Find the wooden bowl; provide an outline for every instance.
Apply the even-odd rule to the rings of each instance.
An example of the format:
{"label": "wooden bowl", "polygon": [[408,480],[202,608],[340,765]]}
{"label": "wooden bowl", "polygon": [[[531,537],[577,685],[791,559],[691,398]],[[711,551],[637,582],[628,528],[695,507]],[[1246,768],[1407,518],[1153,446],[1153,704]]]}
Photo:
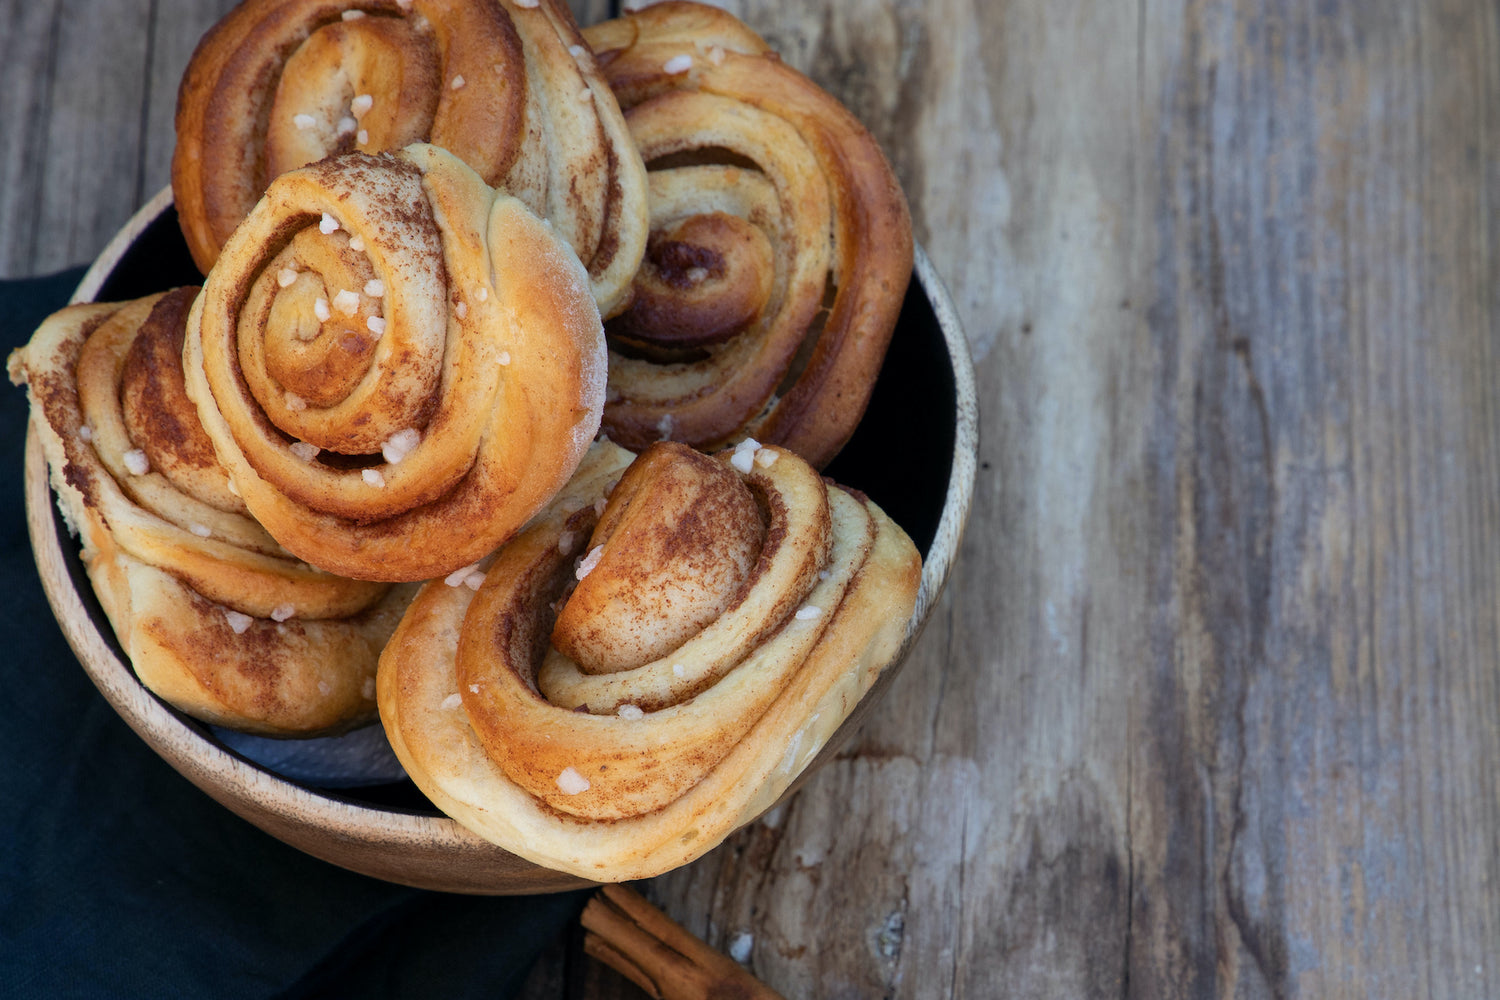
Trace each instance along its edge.
{"label": "wooden bowl", "polygon": [[[234,752],[206,726],[172,709],[140,684],[124,656],[87,580],[78,552],[55,510],[40,442],[33,430],[28,436],[25,476],[28,527],[43,585],[59,623],[87,673],[115,710],[162,758],[211,797],[271,835],[318,858],[370,876],[422,888],[475,894],[512,894],[559,891],[586,885],[579,878],[533,865],[481,839],[436,810],[409,781],[335,791],[292,780]],[[848,738],[886,689],[928,617],[956,554],[972,497],[977,449],[977,416],[971,359],[951,302],[919,246],[914,276],[884,368],[859,430],[826,473],[869,494],[909,533],[925,557],[921,585],[902,651],[788,794]],[[169,190],[164,190],[129,221],[85,275],[73,301],[118,301],[201,281],[182,240]]]}

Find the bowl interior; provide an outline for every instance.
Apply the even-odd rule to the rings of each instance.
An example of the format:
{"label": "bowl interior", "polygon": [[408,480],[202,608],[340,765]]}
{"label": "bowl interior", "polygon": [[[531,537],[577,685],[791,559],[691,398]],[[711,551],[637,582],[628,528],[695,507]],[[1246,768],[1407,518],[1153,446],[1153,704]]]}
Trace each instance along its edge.
{"label": "bowl interior", "polygon": [[[921,266],[910,285],[886,361],[858,431],[826,471],[827,476],[866,493],[909,533],[927,564],[916,616],[924,620],[953,558],[972,489],[974,441],[971,380],[967,355],[942,289]],[[176,212],[168,199],[160,198],[140,214],[104,255],[80,288],[80,297],[98,301],[120,301],[202,281],[180,234]],[[227,747],[208,727],[158,702],[168,712],[210,746],[286,785],[288,793],[302,799],[301,813],[316,817],[318,800],[398,819],[429,817],[450,823],[409,780],[332,790],[271,772]],[[68,535],[53,504],[47,504],[67,575],[94,631],[119,661],[115,666],[137,682],[87,579],[75,541]],[[394,879],[435,888],[455,888],[442,880],[399,874]],[[359,871],[364,865],[338,856],[321,855]],[[506,886],[479,885],[471,891],[508,891]],[[866,702],[879,696],[889,678],[885,676]],[[845,725],[850,728],[864,712],[857,712]],[[368,874],[392,877],[388,872],[367,870]],[[167,755],[180,771],[184,762]],[[282,831],[260,823],[285,840]],[[832,740],[821,759],[837,747]],[[100,667],[85,660],[91,674]],[[886,670],[893,675],[900,661]],[[126,717],[140,731],[140,722]]]}

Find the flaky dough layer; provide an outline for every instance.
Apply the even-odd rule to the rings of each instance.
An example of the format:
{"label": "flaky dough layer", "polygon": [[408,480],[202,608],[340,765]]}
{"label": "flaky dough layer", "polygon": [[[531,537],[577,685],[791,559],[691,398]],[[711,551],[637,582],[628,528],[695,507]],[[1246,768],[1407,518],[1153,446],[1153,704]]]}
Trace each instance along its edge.
{"label": "flaky dough layer", "polygon": [[567,481],[599,426],[606,368],[602,329],[583,268],[567,245],[517,200],[493,190],[455,156],[421,143],[397,154],[347,154],[281,176],[226,245],[189,320],[185,357],[187,385],[209,437],[253,514],[280,544],[315,566],[362,580],[411,581],[441,576],[478,558],[512,535]]}
{"label": "flaky dough layer", "polygon": [[280,736],[313,736],[339,731],[373,719],[376,658],[411,596],[411,587],[394,588],[340,578],[314,570],[280,547],[248,514],[205,438],[182,388],[181,355],[184,322],[196,289],[180,289],[129,303],[74,305],[50,317],[10,360],[11,378],[27,383],[33,406],[33,424],[42,442],[61,509],[83,544],[82,558],[101,604],[141,682],[171,704],[198,719],[251,732]]}
{"label": "flaky dough layer", "polygon": [[172,180],[179,219],[193,258],[205,275],[275,176],[334,154],[396,150],[415,142],[430,142],[454,153],[491,185],[506,190],[553,224],[584,263],[600,312],[611,316],[626,304],[647,237],[644,169],[612,93],[604,82],[566,4],[558,0],[524,4],[503,0],[244,0],[208,32],[197,47],[179,87]]}
{"label": "flaky dough layer", "polygon": [[[653,876],[700,856],[776,801],[820,750],[899,650],[915,598],[921,563],[909,539],[874,504],[823,481],[792,453],[774,447],[741,449],[731,473],[755,494],[765,520],[761,553],[720,614],[663,655],[637,667],[583,669],[548,642],[557,613],[579,598],[569,582],[603,573],[663,594],[663,574],[639,561],[640,546],[612,553],[617,503],[658,506],[650,486],[626,490],[628,454],[606,443],[596,446],[572,482],[531,528],[495,555],[477,592],[435,580],[420,593],[382,657],[378,688],[382,718],[392,745],[412,778],[439,807],[479,835],[535,863],[595,880],[615,881]],[[661,550],[689,549],[679,574],[693,576],[692,559],[704,550],[680,541]],[[673,536],[685,519],[674,516],[659,523],[659,536]]]}

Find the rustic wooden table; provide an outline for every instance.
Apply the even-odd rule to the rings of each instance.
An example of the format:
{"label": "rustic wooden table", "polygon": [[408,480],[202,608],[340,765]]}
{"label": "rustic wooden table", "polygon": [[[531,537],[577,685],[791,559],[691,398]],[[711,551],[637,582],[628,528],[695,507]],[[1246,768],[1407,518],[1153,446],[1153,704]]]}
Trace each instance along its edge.
{"label": "rustic wooden table", "polygon": [[[1123,996],[1500,997],[1500,463],[1500,292],[1495,283],[1500,227],[1500,12],[1479,0],[1165,0],[1111,5],[1052,0],[732,0],[727,4],[854,109],[886,145],[912,203],[917,235],[950,287],[972,344],[982,407],[980,473],[965,545],[946,594],[906,670],[854,745],[789,804],[694,865],[648,884],[649,895],[714,946],[747,948],[752,969],[789,996]],[[0,46],[0,276],[35,274],[86,260],[167,177],[176,82],[194,43],[229,0],[4,0]],[[527,984],[528,997],[638,995],[560,941]],[[585,21],[607,14],[607,2],[576,2]]]}

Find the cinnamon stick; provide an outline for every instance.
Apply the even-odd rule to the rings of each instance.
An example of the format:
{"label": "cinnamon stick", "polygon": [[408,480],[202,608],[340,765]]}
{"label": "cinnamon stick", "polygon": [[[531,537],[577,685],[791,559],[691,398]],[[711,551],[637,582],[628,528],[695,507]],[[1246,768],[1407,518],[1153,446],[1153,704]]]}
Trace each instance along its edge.
{"label": "cinnamon stick", "polygon": [[584,946],[586,953],[619,971],[656,1000],[783,1000],[780,994],[766,986],[733,960],[707,945],[645,900],[639,893],[620,885],[605,885],[587,904],[580,920],[586,931]]}

